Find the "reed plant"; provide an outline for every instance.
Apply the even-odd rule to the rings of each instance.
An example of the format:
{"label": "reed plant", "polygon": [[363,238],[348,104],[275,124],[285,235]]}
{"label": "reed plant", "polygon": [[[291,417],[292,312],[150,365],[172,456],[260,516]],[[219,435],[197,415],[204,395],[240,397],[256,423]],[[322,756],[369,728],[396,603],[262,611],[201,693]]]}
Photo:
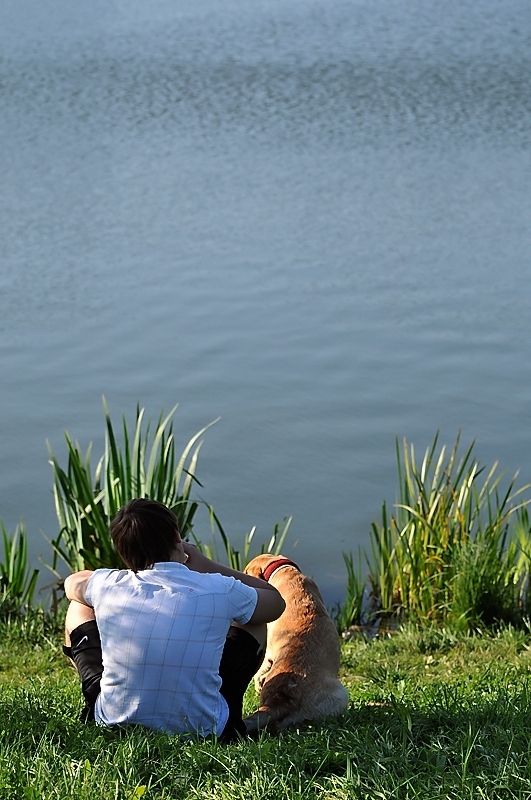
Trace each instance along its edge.
{"label": "reed plant", "polygon": [[413,446],[404,441],[402,447],[396,442],[399,485],[399,498],[392,513],[384,503],[380,523],[373,523],[371,531],[372,558],[370,562],[369,581],[372,599],[381,616],[399,619],[411,617],[421,620],[448,621],[459,627],[468,628],[497,621],[515,621],[526,602],[529,573],[530,533],[526,509],[528,502],[523,496],[529,485],[515,490],[516,475],[503,492],[497,462],[487,472],[473,457],[473,443],[460,457],[458,436],[449,452],[444,446],[439,449],[437,435],[419,464]]}
{"label": "reed plant", "polygon": [[0,564],[0,617],[3,618],[26,611],[32,606],[39,573],[38,569],[33,569],[29,566],[28,557],[27,532],[22,522],[18,524],[13,535],[8,533],[3,522],[0,519],[0,530],[2,538],[4,556]]}
{"label": "reed plant", "polygon": [[[91,462],[92,443],[84,453],[78,442],[65,431],[68,459],[65,470],[49,446],[50,460],[53,469],[55,507],[60,529],[57,537],[51,540],[53,555],[52,570],[59,576],[58,567],[61,560],[73,571],[103,567],[118,568],[124,567],[110,539],[109,525],[116,512],[127,502],[136,497],[148,497],[168,505],[176,515],[182,538],[193,540],[205,554],[219,560],[215,540],[205,542],[194,534],[194,519],[199,506],[203,506],[209,517],[212,535],[220,537],[225,561],[234,569],[241,570],[255,553],[250,550],[254,543],[255,527],[244,538],[241,550],[234,546],[211,505],[192,497],[192,488],[202,486],[195,474],[203,435],[217,420],[204,427],[189,440],[181,453],[177,455],[173,429],[173,420],[177,405],[166,415],[160,414],[152,436],[150,420],[145,420],[145,409],[137,408],[134,424],[131,429],[123,415],[120,440],[116,432],[104,398],[105,432],[104,451],[93,470]],[[291,516],[276,524],[268,542],[260,546],[259,552],[279,553],[289,531]]]}
{"label": "reed plant", "polygon": [[159,415],[153,435],[150,420],[146,422],[144,409],[137,407],[134,425],[131,429],[122,415],[121,443],[114,427],[104,398],[104,411],[106,428],[104,451],[93,470],[91,463],[92,443],[84,453],[78,442],[65,432],[68,457],[67,467],[63,469],[49,445],[50,461],[53,470],[55,507],[60,529],[58,536],[51,540],[54,555],[52,569],[56,571],[60,560],[66,563],[72,571],[89,568],[124,566],[113,546],[109,532],[110,520],[127,501],[137,497],[148,497],[170,506],[176,515],[183,538],[187,538],[192,532],[194,519],[199,503],[191,497],[192,486],[199,483],[195,474],[203,434],[215,421],[198,431],[187,443],[181,453],[177,455],[173,429],[173,419],[177,405],[166,415]]}
{"label": "reed plant", "polygon": [[[254,556],[264,553],[280,555],[292,521],[292,517],[286,517],[281,521],[275,524],[272,535],[266,543],[262,543],[258,550],[252,548],[256,531],[256,526],[252,527],[250,531],[244,537],[241,551],[236,548],[225,531],[214,509],[210,505],[209,512],[212,533],[214,537],[219,534],[224,552],[223,558],[229,567],[242,572],[245,566]],[[215,561],[219,561],[218,549],[214,539],[210,542],[204,542],[192,534],[195,543],[204,554]]]}
{"label": "reed plant", "polygon": [[331,614],[340,633],[355,627],[359,628],[364,626],[370,618],[370,612],[367,606],[367,588],[364,576],[364,553],[359,547],[356,561],[351,552],[342,554],[347,574],[346,588],[344,602],[336,604]]}

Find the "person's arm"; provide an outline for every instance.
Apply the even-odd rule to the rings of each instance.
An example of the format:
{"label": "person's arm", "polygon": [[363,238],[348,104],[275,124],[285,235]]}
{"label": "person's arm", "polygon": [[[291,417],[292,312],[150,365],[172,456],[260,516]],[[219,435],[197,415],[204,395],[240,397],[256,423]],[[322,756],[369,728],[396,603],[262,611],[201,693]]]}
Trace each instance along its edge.
{"label": "person's arm", "polygon": [[72,574],[65,578],[64,585],[65,593],[67,598],[72,601],[76,601],[90,607],[90,604],[85,599],[85,592],[88,581],[93,574],[93,570],[84,570],[73,574]]}
{"label": "person's arm", "polygon": [[218,573],[230,577],[234,577],[244,584],[253,588],[257,591],[258,599],[254,612],[248,623],[252,624],[260,624],[270,622],[278,618],[283,612],[285,608],[285,602],[277,589],[262,579],[249,575],[213,561],[200,552],[198,548],[187,542],[183,542],[183,547],[187,557],[186,566],[190,569],[202,573]]}

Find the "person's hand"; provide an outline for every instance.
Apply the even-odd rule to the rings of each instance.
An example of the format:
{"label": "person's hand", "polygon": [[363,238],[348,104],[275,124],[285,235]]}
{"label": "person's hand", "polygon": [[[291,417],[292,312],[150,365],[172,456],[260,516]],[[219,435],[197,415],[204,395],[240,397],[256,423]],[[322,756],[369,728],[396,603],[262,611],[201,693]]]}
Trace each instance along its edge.
{"label": "person's hand", "polygon": [[199,572],[212,572],[217,570],[213,569],[214,563],[203,554],[201,552],[196,545],[183,541],[182,544],[184,552],[186,556],[185,564],[190,569]]}

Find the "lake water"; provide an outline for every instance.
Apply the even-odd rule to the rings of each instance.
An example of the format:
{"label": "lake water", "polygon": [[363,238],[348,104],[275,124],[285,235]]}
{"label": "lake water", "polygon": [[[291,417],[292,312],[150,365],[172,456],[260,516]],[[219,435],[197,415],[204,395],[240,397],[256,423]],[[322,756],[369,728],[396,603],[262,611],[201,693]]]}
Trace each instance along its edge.
{"label": "lake water", "polygon": [[345,574],[341,552],[368,546],[371,522],[396,495],[395,437],[405,437],[422,453],[439,429],[442,442],[475,440],[478,459],[531,481],[530,285],[531,217],[531,6],[527,0],[271,0],[113,0],[47,0],[4,0],[0,8],[0,377],[0,515],[10,531],[22,516],[31,536],[32,558],[49,557],[44,537],[56,532],[46,440],[62,453],[64,429],[99,454],[104,430],[101,396],[105,394],[115,421],[141,404],[152,419],[179,402],[175,425],[179,446],[215,417],[222,419],[206,434],[197,475],[235,544],[255,524],[258,539],[266,541],[278,519],[294,515],[286,552],[319,581],[329,605],[343,596]]}

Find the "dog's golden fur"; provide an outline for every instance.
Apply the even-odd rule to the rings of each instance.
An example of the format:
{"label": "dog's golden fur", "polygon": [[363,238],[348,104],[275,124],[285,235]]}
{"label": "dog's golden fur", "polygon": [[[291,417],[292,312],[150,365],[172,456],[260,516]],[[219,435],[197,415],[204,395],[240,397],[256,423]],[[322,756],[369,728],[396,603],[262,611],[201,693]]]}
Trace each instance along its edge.
{"label": "dog's golden fur", "polygon": [[[327,611],[316,583],[289,564],[280,568],[271,575],[269,581],[281,594],[286,604],[285,610],[279,619],[267,625],[267,646],[263,663],[255,677],[255,687],[260,696],[259,710],[245,719],[248,732],[253,733],[261,729],[275,730],[296,725],[306,721],[343,713],[348,703],[348,692],[338,679],[340,659],[340,640],[334,624]],[[253,559],[245,569],[245,573],[262,578],[268,565],[284,557],[265,554]]]}

